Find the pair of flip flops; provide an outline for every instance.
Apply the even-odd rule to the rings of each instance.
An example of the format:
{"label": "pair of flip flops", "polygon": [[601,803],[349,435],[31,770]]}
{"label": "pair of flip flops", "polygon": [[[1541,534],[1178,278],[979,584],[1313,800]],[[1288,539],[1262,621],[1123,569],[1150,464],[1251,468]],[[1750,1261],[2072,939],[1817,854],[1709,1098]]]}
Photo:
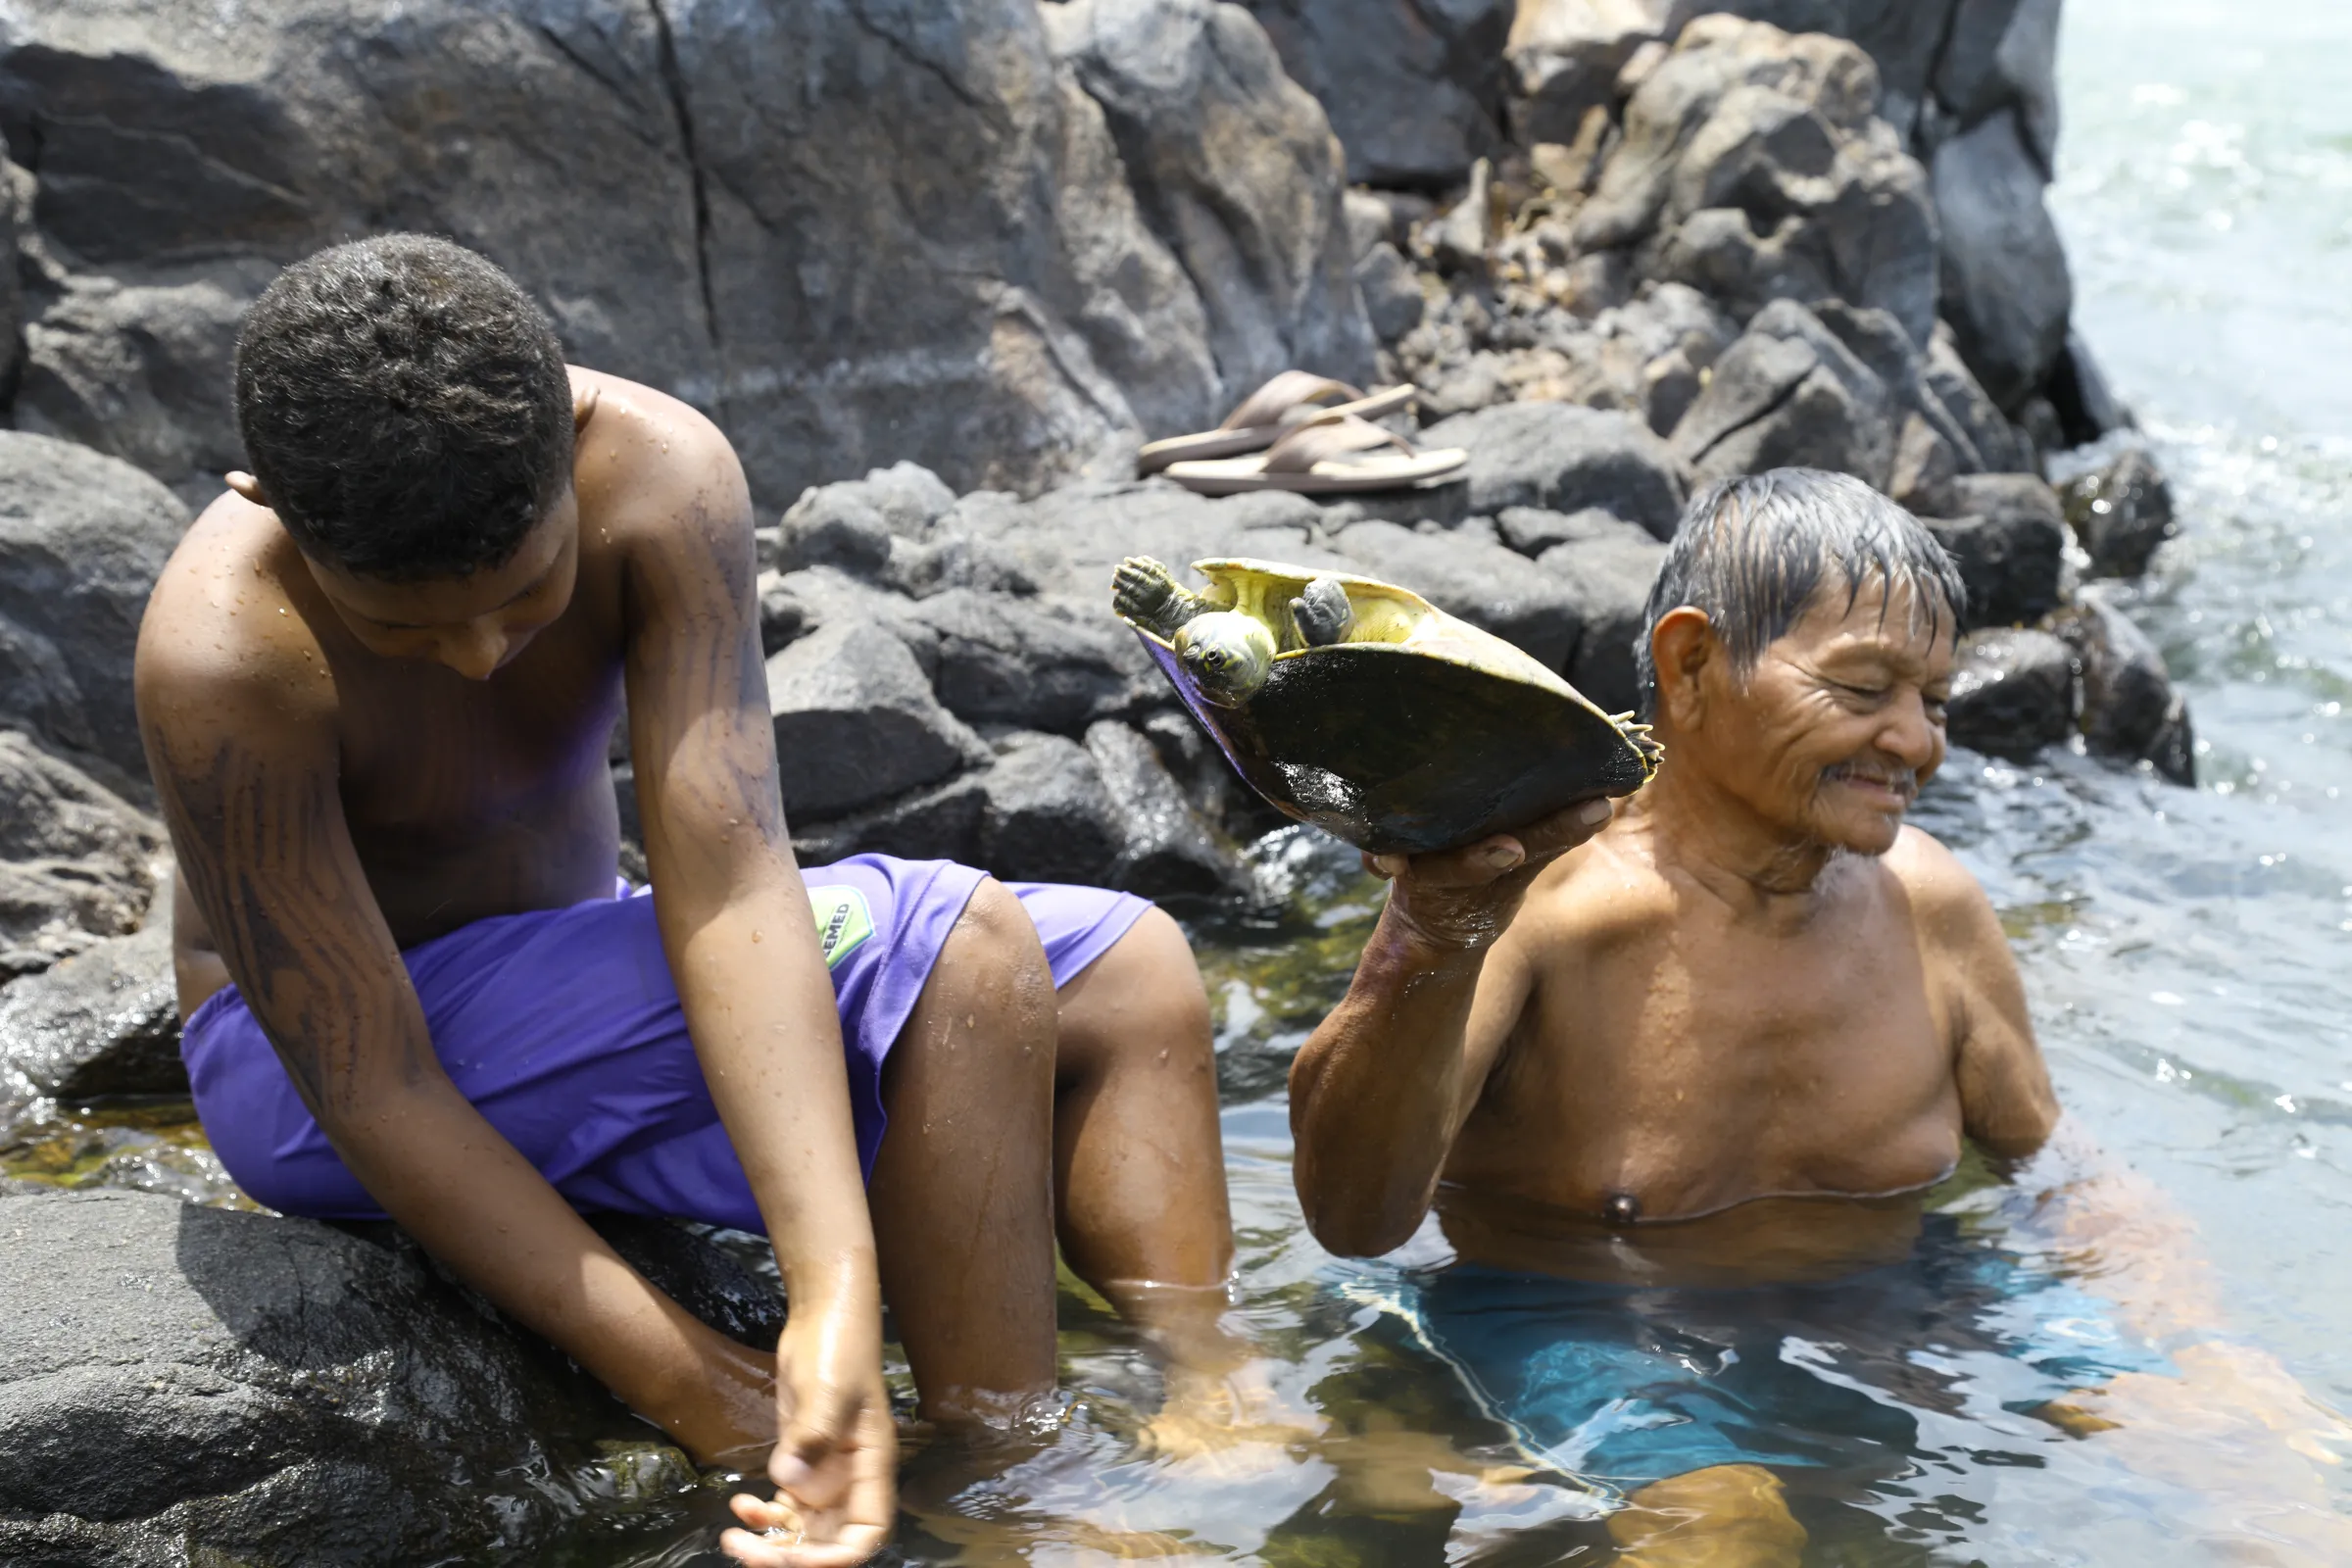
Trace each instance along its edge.
{"label": "pair of flip flops", "polygon": [[1368,395],[1346,383],[1298,370],[1282,371],[1236,408],[1217,429],[1147,443],[1138,454],[1139,473],[1159,473],[1203,495],[1225,495],[1263,490],[1286,490],[1303,493],[1345,493],[1407,487],[1452,477],[1467,464],[1467,454],[1458,449],[1423,452],[1370,421],[1410,405],[1417,391],[1405,384]]}

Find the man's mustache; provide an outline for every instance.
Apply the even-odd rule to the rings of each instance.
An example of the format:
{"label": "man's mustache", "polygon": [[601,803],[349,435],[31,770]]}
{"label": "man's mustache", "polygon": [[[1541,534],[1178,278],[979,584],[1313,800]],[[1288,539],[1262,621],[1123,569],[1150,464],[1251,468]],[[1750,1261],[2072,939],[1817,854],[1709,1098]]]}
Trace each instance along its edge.
{"label": "man's mustache", "polygon": [[1826,781],[1844,781],[1849,780],[1873,783],[1896,792],[1907,802],[1916,798],[1918,791],[1918,777],[1915,769],[1907,767],[1881,767],[1850,761],[1835,765],[1825,770],[1824,777]]}

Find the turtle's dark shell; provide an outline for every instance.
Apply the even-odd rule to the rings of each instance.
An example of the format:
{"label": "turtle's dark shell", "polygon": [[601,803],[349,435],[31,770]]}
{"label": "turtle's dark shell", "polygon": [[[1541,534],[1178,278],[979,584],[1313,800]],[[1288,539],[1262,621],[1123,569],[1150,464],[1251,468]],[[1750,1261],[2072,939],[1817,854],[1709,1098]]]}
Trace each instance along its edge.
{"label": "turtle's dark shell", "polygon": [[1264,685],[1241,709],[1222,709],[1200,698],[1165,641],[1145,633],[1141,640],[1191,710],[1248,783],[1282,810],[1373,854],[1420,853],[1449,849],[1529,824],[1588,797],[1629,795],[1644,782],[1652,766],[1631,735],[1580,696],[1403,646],[1356,641],[1278,657]]}

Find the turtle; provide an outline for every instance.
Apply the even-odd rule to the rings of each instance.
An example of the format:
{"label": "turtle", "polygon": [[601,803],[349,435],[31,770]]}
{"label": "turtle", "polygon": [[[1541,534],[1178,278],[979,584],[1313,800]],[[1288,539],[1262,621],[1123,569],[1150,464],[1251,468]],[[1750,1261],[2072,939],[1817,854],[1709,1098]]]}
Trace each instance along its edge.
{"label": "turtle", "polygon": [[1374,854],[1441,852],[1527,824],[1585,798],[1630,795],[1655,772],[1661,750],[1632,713],[1608,714],[1524,650],[1439,610],[1408,589],[1368,577],[1249,559],[1213,559],[1193,564],[1209,587],[1195,594],[1155,559],[1126,559],[1114,573],[1112,605],[1245,781],[1282,811]]}

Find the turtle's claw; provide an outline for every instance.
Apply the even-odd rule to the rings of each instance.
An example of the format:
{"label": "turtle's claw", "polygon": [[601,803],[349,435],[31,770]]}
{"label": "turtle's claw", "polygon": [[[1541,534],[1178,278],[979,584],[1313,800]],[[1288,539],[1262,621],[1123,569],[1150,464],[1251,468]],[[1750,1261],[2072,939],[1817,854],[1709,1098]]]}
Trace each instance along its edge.
{"label": "turtle's claw", "polygon": [[1190,599],[1165,565],[1148,556],[1124,559],[1113,575],[1113,612],[1167,638],[1189,618]]}
{"label": "turtle's claw", "polygon": [[1332,646],[1344,641],[1353,626],[1353,612],[1344,585],[1337,577],[1326,575],[1310,579],[1300,596],[1290,600],[1289,608],[1300,639],[1308,647]]}

